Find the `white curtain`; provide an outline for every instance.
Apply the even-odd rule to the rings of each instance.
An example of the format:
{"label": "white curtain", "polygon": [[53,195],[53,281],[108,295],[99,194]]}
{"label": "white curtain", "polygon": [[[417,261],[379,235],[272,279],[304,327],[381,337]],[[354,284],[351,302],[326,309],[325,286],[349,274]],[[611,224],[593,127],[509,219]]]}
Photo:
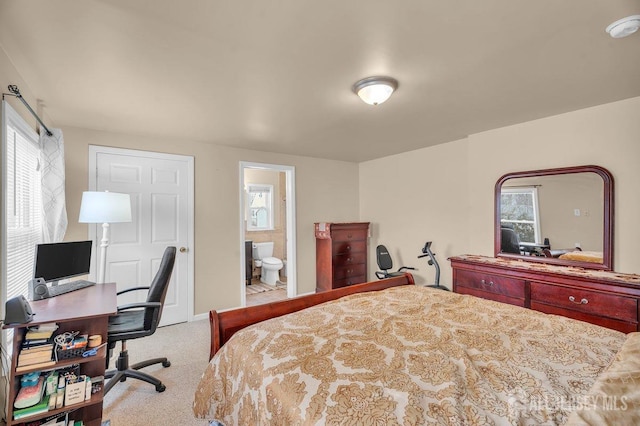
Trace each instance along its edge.
{"label": "white curtain", "polygon": [[53,136],[48,136],[45,130],[41,128],[40,143],[40,157],[42,192],[43,222],[43,238],[45,243],[56,242],[62,241],[66,231],[68,222],[66,209],[65,182],[64,141],[61,129],[54,129],[50,128]]}

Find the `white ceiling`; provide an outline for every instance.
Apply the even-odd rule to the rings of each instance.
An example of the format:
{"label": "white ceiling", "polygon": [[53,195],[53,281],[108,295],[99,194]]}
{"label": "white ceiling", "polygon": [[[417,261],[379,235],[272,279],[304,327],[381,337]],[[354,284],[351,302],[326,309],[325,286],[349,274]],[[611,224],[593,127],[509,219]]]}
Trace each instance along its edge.
{"label": "white ceiling", "polygon": [[[640,13],[640,0],[236,0],[0,0],[0,43],[33,94],[44,102],[46,115],[58,126],[71,126],[210,143],[259,150],[359,162],[455,140],[477,132],[640,95],[640,32],[624,39],[611,39],[604,30],[608,24],[625,16]],[[350,90],[355,80],[372,75],[389,75],[400,81],[398,90],[385,104],[375,107],[364,104]]]}

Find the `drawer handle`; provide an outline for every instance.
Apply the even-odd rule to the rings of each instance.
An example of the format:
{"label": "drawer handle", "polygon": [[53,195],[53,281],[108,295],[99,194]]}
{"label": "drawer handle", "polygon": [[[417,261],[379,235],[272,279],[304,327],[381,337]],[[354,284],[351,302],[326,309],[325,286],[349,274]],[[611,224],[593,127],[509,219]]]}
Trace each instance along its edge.
{"label": "drawer handle", "polygon": [[574,296],[569,296],[569,301],[570,301],[575,304],[588,304],[588,299],[584,298],[581,299],[580,302],[577,302]]}
{"label": "drawer handle", "polygon": [[493,281],[489,281],[488,283],[483,279],[482,278],[481,282],[483,285],[487,285],[492,286],[494,285]]}
{"label": "drawer handle", "polygon": [[352,238],[352,234],[348,234],[347,237],[347,238],[351,239]]}
{"label": "drawer handle", "polygon": [[350,251],[349,250],[352,248],[350,246],[346,246],[346,250]]}
{"label": "drawer handle", "polygon": [[352,260],[351,258],[347,258],[346,260],[349,264]]}

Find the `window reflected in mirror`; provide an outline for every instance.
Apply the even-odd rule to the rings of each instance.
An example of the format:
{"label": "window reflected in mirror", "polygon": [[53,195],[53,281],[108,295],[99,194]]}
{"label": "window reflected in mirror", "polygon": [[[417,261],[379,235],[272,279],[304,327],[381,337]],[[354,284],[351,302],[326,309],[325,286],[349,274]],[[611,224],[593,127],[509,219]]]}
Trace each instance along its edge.
{"label": "window reflected in mirror", "polygon": [[516,233],[520,242],[535,243],[541,241],[540,236],[540,225],[538,204],[537,187],[533,186],[509,187],[505,185],[502,189],[501,194],[501,227],[513,228]]}
{"label": "window reflected in mirror", "polygon": [[273,185],[251,184],[247,184],[247,231],[274,230],[273,217]]}

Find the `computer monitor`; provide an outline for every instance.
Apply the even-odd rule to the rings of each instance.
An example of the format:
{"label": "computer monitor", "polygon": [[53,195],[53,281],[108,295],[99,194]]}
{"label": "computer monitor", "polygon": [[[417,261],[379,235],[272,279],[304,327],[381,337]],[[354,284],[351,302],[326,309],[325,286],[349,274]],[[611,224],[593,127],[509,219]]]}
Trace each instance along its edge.
{"label": "computer monitor", "polygon": [[50,282],[55,286],[59,280],[89,274],[90,268],[92,241],[83,241],[39,244],[36,247],[34,274],[34,278],[42,278],[46,282]]}

